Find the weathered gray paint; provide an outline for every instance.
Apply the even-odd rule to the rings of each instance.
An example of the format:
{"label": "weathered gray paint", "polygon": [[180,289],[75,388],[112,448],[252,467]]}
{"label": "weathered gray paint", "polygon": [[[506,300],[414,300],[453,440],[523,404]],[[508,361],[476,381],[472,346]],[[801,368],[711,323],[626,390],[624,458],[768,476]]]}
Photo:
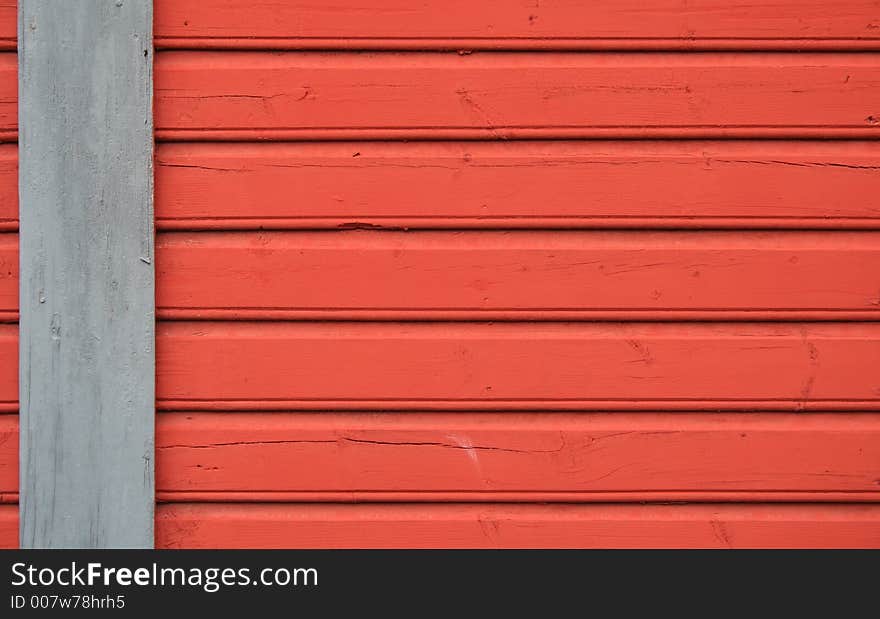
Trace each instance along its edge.
{"label": "weathered gray paint", "polygon": [[83,548],[153,547],[154,504],[154,294],[152,184],[152,2],[148,0],[19,0],[20,271],[20,405],[21,409],[20,541],[23,548]]}

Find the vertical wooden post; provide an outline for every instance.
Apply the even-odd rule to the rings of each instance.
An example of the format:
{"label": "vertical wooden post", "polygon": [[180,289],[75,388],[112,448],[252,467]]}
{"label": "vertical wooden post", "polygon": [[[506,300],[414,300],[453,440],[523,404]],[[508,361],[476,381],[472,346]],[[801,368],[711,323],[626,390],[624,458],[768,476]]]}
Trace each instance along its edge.
{"label": "vertical wooden post", "polygon": [[22,548],[148,548],[153,546],[154,488],[154,340],[152,48],[152,0],[19,0],[20,316],[20,541]]}

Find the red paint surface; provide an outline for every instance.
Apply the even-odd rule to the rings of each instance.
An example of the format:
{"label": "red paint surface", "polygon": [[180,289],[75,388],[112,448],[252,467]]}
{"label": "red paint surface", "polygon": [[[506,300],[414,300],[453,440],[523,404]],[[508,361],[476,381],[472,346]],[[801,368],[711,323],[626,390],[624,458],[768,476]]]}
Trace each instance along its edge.
{"label": "red paint surface", "polygon": [[157,300],[160,316],[173,318],[248,319],[431,319],[488,320],[604,319],[664,320],[685,318],[758,320],[775,319],[874,319],[880,317],[880,232],[763,232],[529,231],[413,232],[329,231],[273,233],[251,232],[160,234],[157,244]]}
{"label": "red paint surface", "polygon": [[157,545],[161,547],[291,547],[300,548],[329,547],[404,548],[414,546],[429,548],[671,548],[684,547],[707,548],[835,548],[880,546],[880,506],[852,505],[696,505],[678,506],[646,505],[364,505],[229,505],[163,506],[157,513]]}
{"label": "red paint surface", "polygon": [[14,415],[0,415],[0,503],[17,502],[19,486],[19,448],[18,417]]}
{"label": "red paint surface", "polygon": [[687,495],[698,501],[702,492],[720,496],[732,491],[760,501],[764,492],[852,493],[851,499],[877,500],[880,495],[880,427],[876,415],[818,414],[684,414],[638,413],[406,414],[239,413],[207,414],[162,414],[157,431],[157,490],[167,500],[176,500],[176,494],[223,498],[226,491],[261,493],[263,501],[280,492],[282,499],[301,493],[328,494],[333,501],[350,492],[367,501],[373,492],[385,499],[396,492],[407,500],[466,499],[475,492],[483,500],[520,494],[519,500],[539,500],[557,493],[590,501],[593,493],[606,500],[618,493],[625,500]]}
{"label": "red paint surface", "polygon": [[18,408],[18,324],[0,324],[0,413],[17,412]]}
{"label": "red paint surface", "polygon": [[880,143],[863,141],[824,142],[794,141],[444,142],[348,142],[233,144],[159,143],[156,158],[156,224],[163,229],[281,229],[374,226],[408,228],[543,228],[607,227],[644,228],[878,228],[880,213],[873,196],[880,194]]}
{"label": "red paint surface", "polygon": [[[301,0],[289,0],[283,3],[260,0],[155,0],[155,37],[158,48],[370,49],[737,49],[880,49],[877,6],[872,0],[701,0],[692,0],[686,4],[673,0],[611,0],[588,2],[570,1],[536,5],[532,0],[435,0],[414,4],[405,0],[327,0],[319,4]],[[0,49],[14,50],[16,37],[16,0],[1,0],[0,5]]]}
{"label": "red paint surface", "polygon": [[18,224],[18,178],[17,145],[7,144],[0,144],[0,232],[17,230]]}
{"label": "red paint surface", "polygon": [[316,4],[302,0],[281,3],[257,0],[156,0],[156,44],[163,47],[266,48],[306,49],[310,48],[485,49],[646,49],[848,48],[877,49],[878,9],[871,0],[837,0],[833,4],[823,0],[693,0],[685,4],[670,0],[611,0],[587,2],[568,1],[537,4],[530,0],[433,0],[416,4],[402,0],[331,0]]}
{"label": "red paint surface", "polygon": [[0,504],[0,549],[14,549],[19,547],[19,522],[18,505],[4,505]]}
{"label": "red paint surface", "polygon": [[0,142],[15,142],[17,138],[17,118],[18,114],[17,87],[17,59],[15,53],[3,52],[0,56]]}
{"label": "red paint surface", "polygon": [[18,315],[19,295],[18,238],[17,234],[0,232],[0,322],[16,322]]}
{"label": "red paint surface", "polygon": [[465,138],[497,139],[531,137],[877,137],[880,133],[880,63],[874,54],[753,54],[672,54],[484,53],[469,55],[417,53],[342,53],[168,52],[157,55],[155,67],[155,118],[157,138],[187,140]]}
{"label": "red paint surface", "polygon": [[840,409],[880,410],[877,374],[867,369],[880,367],[880,323],[825,324],[621,323],[273,323],[176,322],[160,324],[157,337],[157,399],[161,410],[317,409],[442,410],[614,409],[619,410],[833,410]]}

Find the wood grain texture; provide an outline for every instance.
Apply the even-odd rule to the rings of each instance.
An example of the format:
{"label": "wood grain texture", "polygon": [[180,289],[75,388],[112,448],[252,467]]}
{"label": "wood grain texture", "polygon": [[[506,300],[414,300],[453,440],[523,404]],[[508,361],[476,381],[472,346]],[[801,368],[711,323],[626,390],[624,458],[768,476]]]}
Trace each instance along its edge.
{"label": "wood grain texture", "polygon": [[[152,65],[152,1],[76,2],[21,0],[19,25],[21,117],[20,170],[21,339],[18,387],[21,405],[21,546],[28,548],[153,548],[154,341]],[[0,378],[0,390],[9,386]]]}
{"label": "wood grain texture", "polygon": [[330,505],[286,504],[264,505],[216,504],[192,505],[161,505],[157,510],[157,547],[167,548],[653,548],[880,548],[880,506],[876,505],[460,505]]}
{"label": "wood grain texture", "polygon": [[461,138],[690,137],[878,137],[880,129],[880,55],[856,53],[796,54],[789,53],[677,54],[480,53],[466,56],[436,53],[361,53],[165,52],[157,55],[155,82],[156,136],[161,139],[185,140]]}
{"label": "wood grain texture", "polygon": [[880,385],[875,368],[880,367],[880,323],[777,324],[697,323],[396,323],[234,323],[178,322],[160,324],[157,331],[157,405],[164,410],[386,410],[583,410],[880,410]]}
{"label": "wood grain texture", "polygon": [[487,231],[453,232],[326,231],[258,233],[223,232],[173,233],[161,235],[157,243],[157,303],[161,317],[193,319],[374,319],[395,320],[714,319],[880,319],[880,232],[649,232]]}
{"label": "wood grain texture", "polygon": [[880,10],[872,0],[781,0],[772,1],[737,0],[610,0],[586,2],[571,0],[537,3],[532,0],[437,0],[415,3],[404,0],[329,0],[317,4],[303,0],[280,2],[245,0],[156,0],[156,34],[158,46],[195,48],[372,49],[728,49],[766,48],[799,49],[878,49]]}
{"label": "wood grain texture", "polygon": [[[322,143],[286,143],[236,144],[162,143],[156,149],[156,225],[163,229],[278,229],[368,227],[429,228],[563,228],[585,227],[668,228],[880,228],[880,209],[872,197],[880,194],[880,142],[737,141],[501,142]],[[4,169],[0,158],[0,192]]]}
{"label": "wood grain texture", "polygon": [[18,254],[18,239],[15,233],[0,233],[0,322],[17,322],[19,301]]}
{"label": "wood grain texture", "polygon": [[880,418],[871,414],[855,414],[557,413],[463,414],[447,413],[400,414],[252,413],[170,413],[159,416],[157,432],[157,494],[161,500],[255,501],[314,500],[444,501],[643,500],[766,500],[767,495],[817,500],[840,499],[880,501]]}

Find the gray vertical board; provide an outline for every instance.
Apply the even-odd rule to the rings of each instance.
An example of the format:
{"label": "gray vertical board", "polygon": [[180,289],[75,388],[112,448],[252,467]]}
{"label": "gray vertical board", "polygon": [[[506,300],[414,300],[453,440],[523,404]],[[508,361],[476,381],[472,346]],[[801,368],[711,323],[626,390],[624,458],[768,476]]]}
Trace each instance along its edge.
{"label": "gray vertical board", "polygon": [[20,544],[26,548],[150,548],[154,545],[154,341],[152,47],[152,2],[148,0],[19,0],[20,305]]}

